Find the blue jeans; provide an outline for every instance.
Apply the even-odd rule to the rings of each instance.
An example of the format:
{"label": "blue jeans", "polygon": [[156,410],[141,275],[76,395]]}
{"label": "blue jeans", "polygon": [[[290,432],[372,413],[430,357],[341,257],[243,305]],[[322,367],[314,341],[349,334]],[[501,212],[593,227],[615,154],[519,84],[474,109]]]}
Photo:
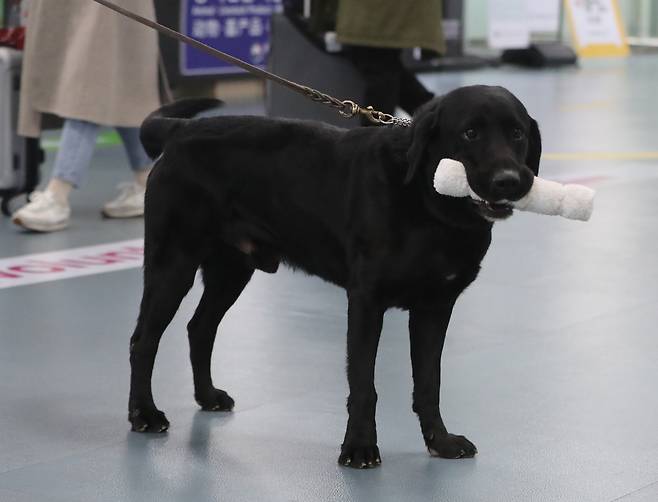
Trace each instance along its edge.
{"label": "blue jeans", "polygon": [[[66,119],[64,123],[59,150],[56,157],[53,170],[53,177],[69,183],[78,188],[82,180],[89,168],[96,144],[96,140],[101,126],[90,122],[74,119]],[[147,170],[152,162],[141,145],[138,128],[116,127],[127,153],[130,165],[133,171]]]}

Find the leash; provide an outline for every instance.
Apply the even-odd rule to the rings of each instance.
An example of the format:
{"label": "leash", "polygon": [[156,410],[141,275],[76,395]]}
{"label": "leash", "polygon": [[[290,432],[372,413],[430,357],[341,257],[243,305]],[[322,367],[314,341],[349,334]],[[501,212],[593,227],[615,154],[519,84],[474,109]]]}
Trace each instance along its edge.
{"label": "leash", "polygon": [[364,116],[371,122],[378,125],[391,125],[403,127],[411,126],[411,120],[394,116],[375,110],[370,106],[364,108],[351,100],[340,100],[310,87],[304,86],[257,67],[246,62],[154,21],[148,19],[121,7],[107,0],[91,0],[118,13],[153,29],[164,35],[168,36],[193,47],[212,56],[241,68],[250,73],[277,83],[297,92],[318,103],[327,105],[336,109],[340,115],[346,118],[352,118],[358,115]]}

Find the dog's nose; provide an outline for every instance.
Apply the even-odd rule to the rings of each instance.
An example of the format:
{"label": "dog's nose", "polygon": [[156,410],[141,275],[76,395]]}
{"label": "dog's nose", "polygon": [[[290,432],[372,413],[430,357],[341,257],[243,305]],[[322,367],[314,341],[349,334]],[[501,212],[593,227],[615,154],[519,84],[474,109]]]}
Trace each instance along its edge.
{"label": "dog's nose", "polygon": [[508,169],[495,173],[492,179],[492,187],[495,194],[502,198],[516,194],[521,184],[521,177],[519,173],[513,170]]}

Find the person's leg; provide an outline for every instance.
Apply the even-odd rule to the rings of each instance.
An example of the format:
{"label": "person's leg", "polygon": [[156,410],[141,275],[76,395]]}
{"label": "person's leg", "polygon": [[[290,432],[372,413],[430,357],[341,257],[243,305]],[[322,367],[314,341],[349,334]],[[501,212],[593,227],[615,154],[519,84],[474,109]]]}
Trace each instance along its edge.
{"label": "person's leg", "polygon": [[399,106],[411,116],[418,108],[425,103],[434,98],[434,94],[425,88],[423,84],[418,80],[413,72],[401,65],[399,96]]}
{"label": "person's leg", "polygon": [[[346,55],[365,80],[365,86],[363,103],[358,103],[364,107],[372,106],[375,110],[390,114],[394,113],[399,100],[401,66],[399,49],[376,48],[361,46],[348,46],[346,50]],[[373,125],[363,120],[363,125]]]}
{"label": "person's leg", "polygon": [[59,150],[56,157],[51,178],[44,191],[32,193],[29,203],[14,214],[13,219],[14,223],[32,230],[45,232],[59,230],[68,227],[70,216],[70,209],[68,203],[68,199],[72,189],[79,186],[91,163],[100,126],[94,123],[73,119],[65,119],[63,127]]}
{"label": "person's leg", "polygon": [[397,105],[411,115],[423,104],[433,98],[434,94],[427,90],[411,71],[404,66],[401,60],[401,49],[376,48],[360,46],[348,46],[346,52],[347,56],[364,78],[366,86],[363,106],[373,106],[376,110],[393,115]]}
{"label": "person's leg", "polygon": [[103,215],[109,218],[129,218],[143,215],[144,209],[144,200],[146,181],[153,163],[144,150],[139,137],[139,128],[116,127],[117,131],[120,135],[129,160],[129,163],[134,175],[134,182],[122,183],[119,187],[120,193],[115,199],[105,204],[102,210]]}
{"label": "person's leg", "polygon": [[145,187],[147,176],[152,166],[152,161],[147,154],[142,145],[139,135],[139,128],[134,128],[116,127],[121,138],[129,160],[130,165],[135,177],[135,181]]}
{"label": "person's leg", "polygon": [[60,145],[54,164],[51,180],[46,190],[50,189],[52,185],[61,182],[68,184],[72,188],[79,187],[90,165],[93,155],[100,126],[94,123],[75,119],[66,119],[63,126]]}

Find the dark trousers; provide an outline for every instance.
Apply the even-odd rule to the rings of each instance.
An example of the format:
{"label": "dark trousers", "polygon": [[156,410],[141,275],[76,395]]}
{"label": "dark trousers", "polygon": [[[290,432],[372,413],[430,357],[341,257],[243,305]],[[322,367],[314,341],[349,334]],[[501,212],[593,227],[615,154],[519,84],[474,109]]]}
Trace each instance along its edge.
{"label": "dark trousers", "polygon": [[397,105],[412,116],[417,108],[435,96],[418,81],[415,75],[402,64],[401,57],[401,49],[376,48],[361,46],[348,46],[345,52],[346,57],[350,60],[362,75],[365,81],[365,94],[362,106],[371,106],[376,110],[393,115]]}

